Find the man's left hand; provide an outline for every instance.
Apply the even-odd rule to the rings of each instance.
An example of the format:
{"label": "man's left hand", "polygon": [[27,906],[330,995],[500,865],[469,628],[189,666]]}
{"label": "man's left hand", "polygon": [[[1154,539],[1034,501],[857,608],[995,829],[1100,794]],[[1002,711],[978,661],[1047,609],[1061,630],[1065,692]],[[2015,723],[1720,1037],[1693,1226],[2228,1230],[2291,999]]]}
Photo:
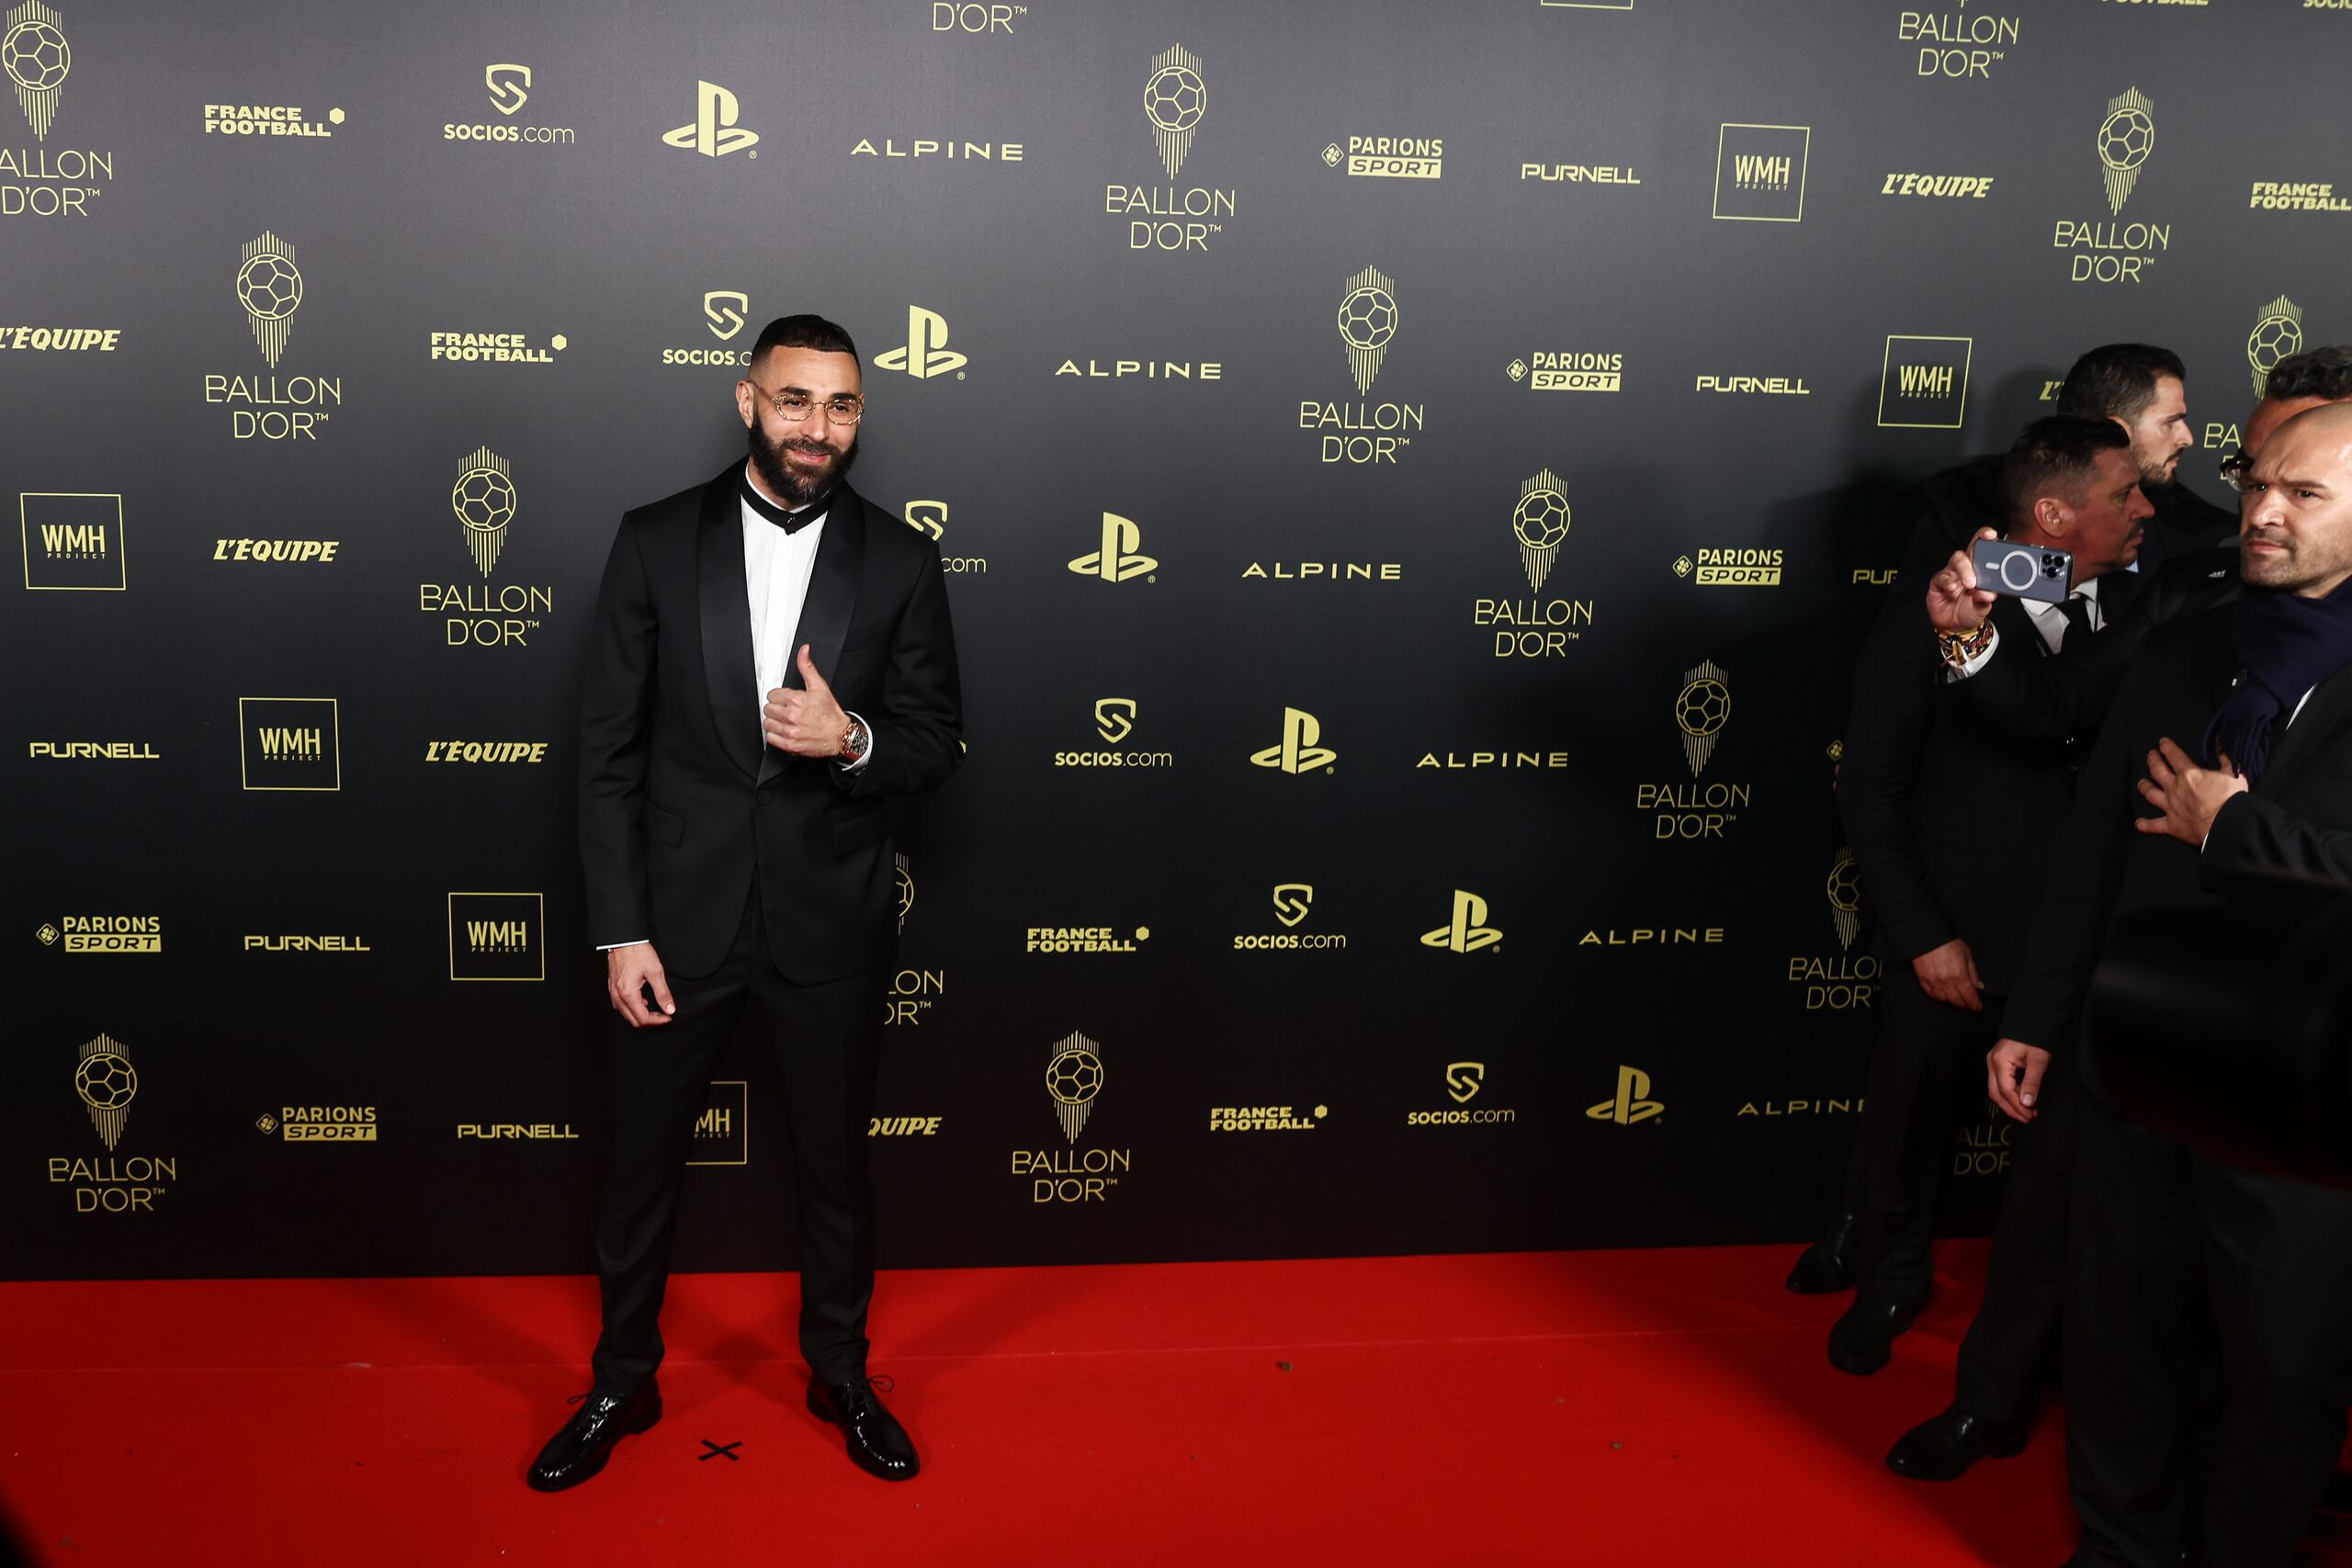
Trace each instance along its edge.
{"label": "man's left hand", "polygon": [[808,644],[801,646],[796,660],[807,689],[799,691],[779,688],[770,692],[763,711],[763,736],[770,746],[795,755],[814,758],[831,758],[839,755],[849,719],[814,665]]}
{"label": "man's left hand", "polygon": [[2219,769],[2203,769],[2169,738],[2160,739],[2158,750],[2147,754],[2148,776],[2138,784],[2139,793],[2163,814],[2157,817],[2136,818],[2136,827],[2141,832],[2166,834],[2201,850],[2221,807],[2232,795],[2248,790],[2249,784],[2226,754],[2221,754]]}

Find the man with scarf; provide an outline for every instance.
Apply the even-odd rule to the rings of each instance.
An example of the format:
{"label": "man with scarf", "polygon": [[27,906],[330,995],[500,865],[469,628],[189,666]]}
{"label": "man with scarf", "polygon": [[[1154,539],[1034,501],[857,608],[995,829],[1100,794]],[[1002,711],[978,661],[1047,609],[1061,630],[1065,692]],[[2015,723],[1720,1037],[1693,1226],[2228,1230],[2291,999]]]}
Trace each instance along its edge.
{"label": "man with scarf", "polygon": [[[2120,1114],[2088,1072],[2080,1078],[2064,1341],[2070,1486],[2083,1529],[2075,1564],[2172,1565],[2196,1542],[2213,1564],[2286,1564],[2335,1472],[2352,1395],[2352,1195],[2233,1168]],[[2174,623],[2147,639],[2089,757],[1998,1043],[1988,1055],[1988,1092],[2011,1118],[2029,1122],[2040,1112],[2048,1072],[2072,1072],[2083,999],[2112,920],[2196,896],[2205,874],[2259,866],[2352,882],[2352,405],[2328,404],[2287,421],[2239,477],[2244,592],[2234,604]],[[2219,1342],[2224,1398],[2209,1441],[2199,1444],[2198,1383],[2207,1347]]]}

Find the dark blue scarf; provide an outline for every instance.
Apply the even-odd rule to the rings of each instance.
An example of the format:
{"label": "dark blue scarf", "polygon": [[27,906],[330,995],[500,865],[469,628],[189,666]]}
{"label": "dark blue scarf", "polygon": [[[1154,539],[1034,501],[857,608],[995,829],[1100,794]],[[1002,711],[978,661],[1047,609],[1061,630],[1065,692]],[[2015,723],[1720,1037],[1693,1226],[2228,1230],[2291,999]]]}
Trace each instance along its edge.
{"label": "dark blue scarf", "polygon": [[2352,580],[2322,599],[2311,599],[2248,584],[2233,608],[2233,645],[2242,673],[2208,727],[2201,748],[2207,763],[2217,766],[2219,754],[2225,752],[2242,774],[2254,783],[2267,767],[2274,733],[2310,690],[2352,660]]}

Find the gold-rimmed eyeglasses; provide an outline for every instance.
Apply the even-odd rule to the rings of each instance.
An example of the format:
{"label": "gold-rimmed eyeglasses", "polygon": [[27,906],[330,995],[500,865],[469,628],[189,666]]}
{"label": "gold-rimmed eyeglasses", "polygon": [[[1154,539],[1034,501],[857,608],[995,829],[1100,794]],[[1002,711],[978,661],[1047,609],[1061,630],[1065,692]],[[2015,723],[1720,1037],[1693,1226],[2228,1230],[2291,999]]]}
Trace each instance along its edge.
{"label": "gold-rimmed eyeglasses", "polygon": [[862,399],[840,395],[829,400],[817,400],[797,388],[773,391],[746,377],[747,384],[752,385],[771,405],[780,419],[790,423],[803,423],[820,408],[828,423],[853,427],[861,421],[863,414]]}

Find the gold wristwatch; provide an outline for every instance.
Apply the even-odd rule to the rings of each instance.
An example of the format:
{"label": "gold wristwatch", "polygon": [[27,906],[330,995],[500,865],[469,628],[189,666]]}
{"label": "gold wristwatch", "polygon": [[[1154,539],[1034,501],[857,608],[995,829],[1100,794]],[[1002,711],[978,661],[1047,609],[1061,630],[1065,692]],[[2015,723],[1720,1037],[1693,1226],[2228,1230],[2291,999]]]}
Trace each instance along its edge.
{"label": "gold wristwatch", "polygon": [[871,746],[871,735],[868,727],[861,720],[853,716],[849,720],[842,735],[837,757],[844,765],[854,765],[865,756]]}

